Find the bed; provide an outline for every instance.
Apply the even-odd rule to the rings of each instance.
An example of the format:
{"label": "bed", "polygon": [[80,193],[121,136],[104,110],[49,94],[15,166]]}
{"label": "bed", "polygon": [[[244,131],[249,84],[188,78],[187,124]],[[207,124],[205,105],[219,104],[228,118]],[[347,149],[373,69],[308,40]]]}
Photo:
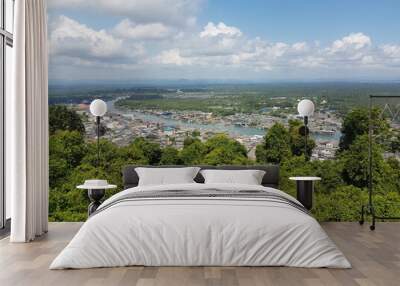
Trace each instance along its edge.
{"label": "bed", "polygon": [[202,174],[198,173],[193,183],[138,186],[139,177],[136,171],[138,166],[126,166],[123,171],[123,179],[125,190],[107,199],[91,217],[87,220],[73,239],[50,265],[50,269],[109,267],[140,265],[149,266],[272,266],[350,268],[350,263],[327,235],[318,223],[298,201],[278,189],[279,179],[279,166],[260,166],[244,167],[230,166],[220,167],[200,166],[201,170],[215,169],[230,170],[243,170],[256,169],[265,171],[260,185],[252,185],[232,183],[205,183]]}

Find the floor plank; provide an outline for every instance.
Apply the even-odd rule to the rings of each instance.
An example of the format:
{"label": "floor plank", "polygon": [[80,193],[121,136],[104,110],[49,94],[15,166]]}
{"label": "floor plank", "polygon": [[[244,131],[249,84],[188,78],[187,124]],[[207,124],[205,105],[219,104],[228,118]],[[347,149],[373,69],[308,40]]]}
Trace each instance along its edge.
{"label": "floor plank", "polygon": [[400,222],[378,223],[376,231],[372,232],[368,229],[368,225],[360,226],[356,223],[323,223],[322,226],[332,239],[344,253],[353,265],[353,269],[314,269],[278,267],[129,267],[76,270],[65,270],[49,271],[48,267],[57,254],[62,250],[80,228],[81,223],[50,223],[49,233],[29,244],[10,244],[7,238],[0,240],[0,285],[7,286],[64,285],[68,286],[77,285],[118,285],[155,286],[182,286],[186,285],[201,286],[215,286],[219,285],[236,286],[298,285],[310,286],[325,285],[384,286],[399,285],[398,277],[400,272]]}

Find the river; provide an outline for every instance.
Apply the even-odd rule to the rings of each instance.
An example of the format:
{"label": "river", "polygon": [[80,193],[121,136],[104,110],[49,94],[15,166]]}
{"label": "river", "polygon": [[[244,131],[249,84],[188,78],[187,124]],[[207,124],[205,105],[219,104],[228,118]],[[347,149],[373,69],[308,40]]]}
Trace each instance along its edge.
{"label": "river", "polygon": [[[115,100],[107,101],[108,111],[120,114],[133,116],[134,118],[138,118],[144,121],[163,124],[164,126],[173,127],[179,127],[184,129],[188,129],[204,131],[221,132],[226,132],[233,136],[254,136],[256,135],[261,136],[265,136],[265,130],[261,128],[247,127],[243,126],[227,125],[221,123],[211,124],[204,124],[184,121],[171,118],[168,116],[160,116],[143,112],[133,111],[127,109],[119,108],[113,104],[119,99]],[[341,134],[338,130],[334,135],[311,134],[311,137],[318,141],[326,141],[339,140]]]}

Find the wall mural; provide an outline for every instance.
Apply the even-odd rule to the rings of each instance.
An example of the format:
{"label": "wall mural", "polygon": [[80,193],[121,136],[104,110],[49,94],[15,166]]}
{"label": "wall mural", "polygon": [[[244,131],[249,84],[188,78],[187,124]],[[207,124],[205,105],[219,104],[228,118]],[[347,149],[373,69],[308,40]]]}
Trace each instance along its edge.
{"label": "wall mural", "polygon": [[[121,170],[127,164],[156,165],[237,165],[280,164],[280,189],[296,196],[296,183],[288,178],[295,176],[312,176],[322,178],[315,185],[312,213],[319,221],[359,221],[361,206],[368,201],[368,155],[369,95],[400,95],[399,73],[400,44],[375,34],[369,25],[362,31],[355,31],[350,24],[334,28],[335,21],[310,22],[314,17],[287,15],[283,9],[269,9],[268,3],[232,4],[230,11],[236,15],[217,15],[215,11],[225,11],[222,1],[133,1],[118,1],[119,7],[112,1],[55,1],[49,1],[49,64],[50,192],[50,219],[54,221],[80,221],[86,219],[89,200],[86,192],[75,188],[89,179],[101,178],[118,187],[106,191],[106,198],[123,189]],[[387,117],[378,116],[383,112],[398,119],[400,108],[389,104],[372,109],[372,117],[376,132],[391,140],[379,142],[372,148],[376,211],[391,216],[400,216],[400,210],[395,203],[400,203],[400,138],[397,124],[389,124]],[[308,119],[307,130],[303,126],[304,122],[296,107],[302,99],[309,99],[315,104],[315,112]],[[95,98],[106,102],[107,112],[102,116],[99,129],[88,107]],[[241,14],[260,16],[257,11],[265,12],[257,25],[245,21]],[[340,13],[343,7],[330,7],[326,4],[330,14]],[[287,28],[295,26],[299,36],[295,37]],[[385,30],[385,21],[377,19],[376,24]],[[99,150],[97,146],[97,130],[100,135]],[[289,25],[279,25],[283,18]],[[341,35],[330,32],[341,30]]]}

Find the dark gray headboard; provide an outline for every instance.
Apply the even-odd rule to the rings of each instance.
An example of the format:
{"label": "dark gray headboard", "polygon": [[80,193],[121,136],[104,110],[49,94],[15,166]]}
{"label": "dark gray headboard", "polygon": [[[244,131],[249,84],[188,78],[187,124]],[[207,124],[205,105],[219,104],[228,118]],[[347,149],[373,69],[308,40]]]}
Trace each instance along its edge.
{"label": "dark gray headboard", "polygon": [[[235,170],[262,170],[267,171],[263,178],[262,183],[263,186],[277,188],[279,187],[279,166],[277,165],[239,166],[196,166],[202,169],[212,169]],[[123,168],[122,172],[124,189],[132,188],[138,186],[139,178],[135,170],[136,167],[141,167],[164,168],[171,168],[188,167],[183,165],[175,166],[172,165],[168,166],[148,166],[132,165],[128,165]],[[204,179],[199,172],[195,179],[196,183],[204,183]]]}

